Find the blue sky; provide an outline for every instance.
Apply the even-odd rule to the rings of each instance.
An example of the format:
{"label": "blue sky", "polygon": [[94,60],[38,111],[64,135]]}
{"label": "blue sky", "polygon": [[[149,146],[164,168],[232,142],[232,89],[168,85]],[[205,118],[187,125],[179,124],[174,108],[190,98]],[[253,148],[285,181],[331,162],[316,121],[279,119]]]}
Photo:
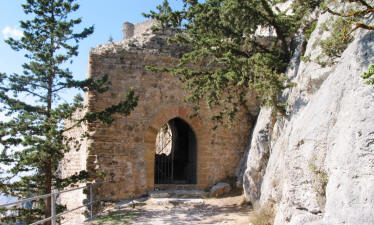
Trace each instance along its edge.
{"label": "blue sky", "polygon": [[[141,22],[147,19],[140,14],[143,12],[148,12],[164,1],[162,0],[79,0],[80,8],[76,15],[78,17],[82,17],[83,21],[81,27],[86,27],[92,25],[96,26],[94,34],[81,42],[79,50],[79,55],[74,61],[70,68],[77,79],[85,79],[89,52],[91,48],[108,41],[111,35],[114,41],[122,40],[122,26],[123,22],[128,21],[134,23]],[[1,0],[0,17],[0,72],[11,73],[22,71],[21,65],[24,61],[24,53],[13,51],[3,40],[10,36],[16,36],[20,34],[19,21],[25,18],[21,5],[26,0]],[[170,3],[173,8],[182,6],[181,1],[175,0],[170,0]]]}
{"label": "blue sky", "polygon": [[[155,9],[157,5],[161,4],[163,0],[79,0],[80,8],[74,17],[82,17],[83,21],[80,27],[87,27],[93,25],[95,26],[95,33],[80,43],[79,56],[75,58],[73,63],[70,67],[76,79],[85,79],[88,61],[88,57],[90,48],[95,47],[108,41],[111,35],[115,41],[122,39],[122,26],[123,22],[128,21],[134,23],[141,22],[147,19],[140,14],[143,12],[148,12],[153,9]],[[19,21],[25,19],[26,17],[21,6],[26,0],[1,0],[0,17],[0,73],[18,73],[22,71],[21,65],[25,62],[24,52],[17,52],[12,49],[3,41],[10,37],[16,37],[22,34],[19,25]],[[173,8],[178,8],[182,6],[181,1],[175,0],[170,0],[170,3]],[[0,195],[0,204],[13,199],[8,199]],[[0,120],[5,118],[0,114]],[[64,96],[68,99],[73,96]]]}

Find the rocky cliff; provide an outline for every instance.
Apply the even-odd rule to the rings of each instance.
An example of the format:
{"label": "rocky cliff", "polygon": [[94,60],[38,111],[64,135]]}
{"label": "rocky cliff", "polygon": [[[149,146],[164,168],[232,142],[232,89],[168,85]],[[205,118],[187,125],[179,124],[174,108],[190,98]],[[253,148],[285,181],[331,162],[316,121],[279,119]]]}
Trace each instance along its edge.
{"label": "rocky cliff", "polygon": [[[262,108],[253,132],[247,156],[247,164],[243,179],[243,184],[247,200],[262,205],[273,205],[275,214],[274,224],[279,225],[318,225],[374,225],[374,87],[366,84],[364,80],[360,77],[374,61],[374,32],[362,31],[356,31],[354,40],[334,65],[323,67],[314,62],[300,62],[299,58],[303,41],[301,36],[295,51],[294,60],[288,71],[288,77],[297,85],[285,92],[284,97],[288,104],[288,115],[276,121],[272,120],[271,110],[267,108]],[[324,14],[319,16],[318,25],[307,44],[305,55],[316,56],[320,54],[321,48],[312,44],[323,35],[319,31],[322,22],[326,21],[331,15]]]}

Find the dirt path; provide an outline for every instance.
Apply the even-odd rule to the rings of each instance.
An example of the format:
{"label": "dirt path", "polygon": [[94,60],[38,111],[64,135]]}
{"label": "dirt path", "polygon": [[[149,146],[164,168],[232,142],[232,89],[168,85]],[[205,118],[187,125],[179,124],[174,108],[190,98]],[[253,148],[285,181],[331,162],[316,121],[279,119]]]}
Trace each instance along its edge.
{"label": "dirt path", "polygon": [[241,206],[242,197],[240,196],[217,199],[205,199],[203,203],[192,204],[180,203],[156,203],[151,200],[146,201],[144,204],[135,206],[135,208],[130,207],[120,210],[111,210],[101,217],[89,224],[92,225],[116,225],[125,224],[148,225],[172,225],[221,224],[248,225],[248,216],[250,209],[248,206]]}

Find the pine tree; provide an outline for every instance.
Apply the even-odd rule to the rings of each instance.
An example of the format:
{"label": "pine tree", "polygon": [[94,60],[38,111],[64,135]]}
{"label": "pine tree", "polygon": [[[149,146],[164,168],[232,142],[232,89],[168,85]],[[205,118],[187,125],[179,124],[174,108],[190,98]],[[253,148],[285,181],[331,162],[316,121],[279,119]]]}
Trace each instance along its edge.
{"label": "pine tree", "polygon": [[[176,68],[148,68],[152,70],[165,70],[180,75],[188,94],[187,101],[194,103],[198,113],[200,101],[205,99],[209,106],[220,108],[219,113],[213,116],[213,119],[219,122],[230,123],[238,110],[238,106],[245,104],[247,93],[254,90],[263,105],[269,105],[274,107],[278,113],[285,114],[285,107],[279,100],[279,94],[291,85],[286,82],[285,72],[290,59],[290,45],[291,39],[303,21],[303,17],[318,7],[321,1],[317,0],[310,1],[296,0],[288,11],[280,11],[277,7],[277,3],[284,3],[284,0],[253,0],[249,1],[237,0],[207,0],[203,2],[196,0],[183,0],[184,8],[180,10],[172,10],[167,0],[157,7],[158,12],[152,11],[144,16],[160,21],[159,30],[172,29],[177,32],[177,36],[169,41],[193,48],[181,58],[180,63]],[[271,31],[272,35],[267,36],[259,32],[259,28],[264,31]]]}
{"label": "pine tree", "polygon": [[[22,65],[23,69],[23,74],[0,74],[0,100],[2,104],[2,112],[10,119],[0,122],[0,138],[1,148],[0,163],[8,167],[1,167],[0,192],[5,194],[22,198],[50,193],[54,189],[62,188],[87,177],[86,171],[64,179],[59,178],[56,173],[59,161],[63,158],[64,154],[72,149],[76,140],[64,136],[64,132],[73,127],[64,127],[64,121],[71,120],[74,112],[83,108],[82,97],[78,96],[70,103],[63,102],[61,92],[73,88],[101,92],[108,90],[107,75],[99,80],[92,80],[76,81],[68,67],[73,57],[78,55],[78,43],[94,32],[94,27],[88,27],[77,33],[73,27],[81,23],[81,19],[72,19],[70,15],[80,8],[76,0],[28,0],[22,6],[26,14],[33,17],[29,20],[21,21],[23,36],[19,41],[11,38],[6,41],[15,51],[25,51],[26,63]],[[90,122],[98,120],[108,124],[114,121],[112,114],[117,113],[128,115],[137,104],[137,99],[133,90],[128,93],[125,100],[100,112],[91,112],[75,122],[74,126],[78,126],[83,122]],[[50,216],[51,202],[49,198],[45,200],[34,202],[32,209],[18,208],[16,216],[1,219],[3,222],[7,220],[19,220],[28,224]]]}

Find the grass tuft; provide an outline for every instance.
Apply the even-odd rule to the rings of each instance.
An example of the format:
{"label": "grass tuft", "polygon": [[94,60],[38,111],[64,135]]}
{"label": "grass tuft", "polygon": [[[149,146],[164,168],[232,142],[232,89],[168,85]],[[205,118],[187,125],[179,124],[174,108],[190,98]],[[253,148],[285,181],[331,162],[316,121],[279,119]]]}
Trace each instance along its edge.
{"label": "grass tuft", "polygon": [[275,216],[274,205],[271,203],[267,203],[257,209],[250,214],[250,219],[249,221],[251,225],[273,225]]}
{"label": "grass tuft", "polygon": [[96,218],[97,224],[104,225],[119,225],[126,224],[130,221],[138,217],[138,213],[131,211],[125,210],[121,210],[123,211],[110,212],[108,215],[102,216],[97,219]]}

